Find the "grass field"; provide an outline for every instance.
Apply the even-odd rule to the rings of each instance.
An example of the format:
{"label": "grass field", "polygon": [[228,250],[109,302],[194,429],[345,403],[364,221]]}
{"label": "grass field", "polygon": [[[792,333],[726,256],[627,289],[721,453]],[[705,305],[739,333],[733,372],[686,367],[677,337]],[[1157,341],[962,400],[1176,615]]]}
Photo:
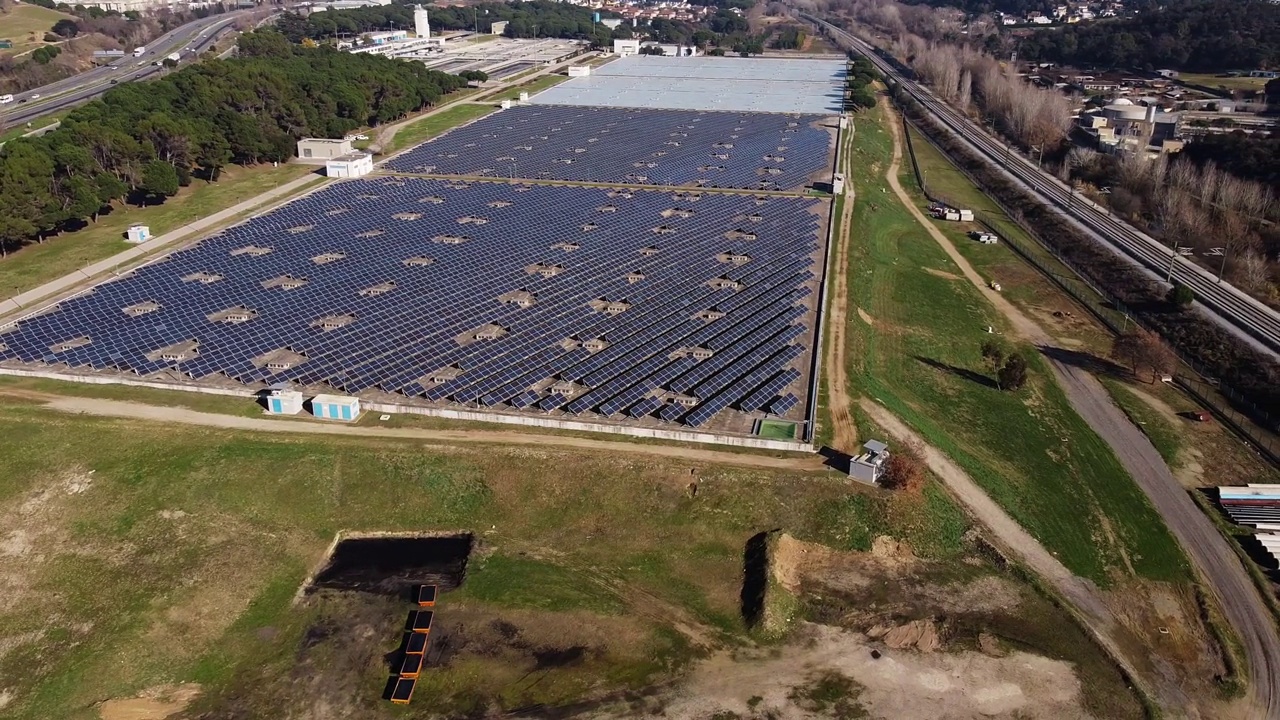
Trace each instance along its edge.
{"label": "grass field", "polygon": [[475,530],[481,543],[466,585],[443,602],[440,619],[483,628],[494,614],[544,630],[545,643],[571,643],[586,634],[602,645],[589,661],[530,685],[512,677],[505,656],[471,656],[432,673],[422,712],[462,712],[492,701],[505,708],[566,701],[602,683],[635,689],[690,659],[689,642],[661,618],[682,617],[713,637],[743,637],[738,605],[744,541],[759,529],[781,526],[802,537],[846,549],[865,549],[883,532],[907,539],[920,555],[946,561],[961,553],[968,522],[944,494],[931,487],[922,498],[851,492],[842,478],[829,474],[765,474],[699,467],[696,499],[686,491],[690,467],[629,458],[503,448],[428,448],[416,443],[281,437],[58,415],[6,398],[0,401],[0,434],[24,452],[0,454],[0,520],[5,526],[0,571],[7,592],[0,606],[0,673],[10,697],[6,718],[96,717],[93,704],[164,683],[199,682],[209,700],[199,707],[256,716],[285,702],[303,708],[313,687],[290,672],[298,663],[353,668],[336,692],[350,717],[402,716],[378,699],[380,658],[353,659],[313,638],[343,631],[354,612],[389,614],[382,653],[394,648],[400,605],[355,607],[342,597],[294,607],[293,594],[338,530]]}
{"label": "grass field", "polygon": [[33,50],[48,43],[43,42],[43,36],[61,19],[75,19],[73,16],[36,5],[18,4],[9,8],[7,12],[0,12],[0,39],[7,39],[13,41],[13,48],[6,50],[0,50],[0,55],[15,55]]}
{"label": "grass field", "polygon": [[1254,90],[1262,90],[1268,81],[1266,78],[1240,77],[1234,77],[1209,73],[1202,74],[1186,73],[1180,73],[1178,78],[1180,82],[1193,84],[1213,88],[1220,88],[1228,91],[1243,90],[1247,91]]}
{"label": "grass field", "polygon": [[493,94],[484,98],[487,101],[498,102],[502,100],[516,100],[521,92],[528,92],[531,96],[556,85],[568,79],[566,75],[552,74],[547,74],[519,85]]}
{"label": "grass field", "polygon": [[495,107],[488,105],[464,103],[444,110],[405,126],[398,131],[391,142],[391,147],[386,149],[387,154],[411,147],[454,127],[476,119],[494,111]]}
{"label": "grass field", "polygon": [[888,193],[883,176],[891,155],[892,139],[878,114],[859,116],[852,149],[857,163],[869,170],[856,178],[855,239],[851,261],[850,298],[868,317],[851,322],[850,376],[861,392],[879,400],[916,427],[963,466],[987,492],[1075,572],[1104,586],[1133,574],[1152,579],[1181,581],[1189,578],[1185,560],[1158,517],[1102,440],[1076,415],[1032,348],[1019,348],[1029,359],[1032,381],[1018,394],[996,390],[978,352],[989,325],[1003,335],[1007,324],[958,273],[941,249]]}
{"label": "grass field", "polygon": [[113,207],[113,211],[81,230],[50,238],[40,244],[32,244],[0,260],[0,296],[7,297],[20,293],[62,276],[88,264],[107,258],[130,247],[123,238],[129,224],[142,223],[149,225],[153,235],[159,235],[253,197],[279,185],[317,170],[314,166],[287,164],[282,166],[228,167],[216,184],[197,180],[161,205],[145,207]]}

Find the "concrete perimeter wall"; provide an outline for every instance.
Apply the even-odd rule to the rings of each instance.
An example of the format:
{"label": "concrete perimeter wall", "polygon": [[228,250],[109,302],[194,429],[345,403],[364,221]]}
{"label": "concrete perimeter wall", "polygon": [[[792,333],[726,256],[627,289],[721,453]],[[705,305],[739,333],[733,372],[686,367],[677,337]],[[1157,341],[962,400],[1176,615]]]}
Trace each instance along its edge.
{"label": "concrete perimeter wall", "polygon": [[[419,415],[465,421],[526,426],[569,431],[612,434],[677,442],[722,445],[777,451],[809,453],[814,452],[813,444],[773,440],[761,438],[720,435],[700,432],[624,426],[542,417],[489,413],[478,411],[372,402],[360,399],[363,412]],[[247,389],[218,388],[88,374],[62,373],[47,371],[0,367],[0,375],[48,379],[102,385],[122,385],[172,391],[182,391],[243,398],[250,400],[256,399],[257,391]]]}

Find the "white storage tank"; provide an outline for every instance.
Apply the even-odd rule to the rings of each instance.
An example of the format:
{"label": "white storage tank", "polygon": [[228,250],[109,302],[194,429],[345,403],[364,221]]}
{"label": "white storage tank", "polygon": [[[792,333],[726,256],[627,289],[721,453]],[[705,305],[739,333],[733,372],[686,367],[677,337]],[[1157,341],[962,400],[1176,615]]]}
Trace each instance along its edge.
{"label": "white storage tank", "polygon": [[318,418],[347,421],[355,421],[361,412],[358,398],[347,396],[321,394],[314,397],[311,402],[313,415]]}

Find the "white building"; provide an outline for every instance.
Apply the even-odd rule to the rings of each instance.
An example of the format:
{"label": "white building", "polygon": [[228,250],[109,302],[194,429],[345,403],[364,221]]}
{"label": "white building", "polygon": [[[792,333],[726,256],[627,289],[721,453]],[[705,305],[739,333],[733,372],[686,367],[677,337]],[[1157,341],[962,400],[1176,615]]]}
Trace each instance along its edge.
{"label": "white building", "polygon": [[266,399],[266,409],[269,414],[286,415],[296,415],[303,409],[304,399],[300,391],[277,388],[271,390]]}
{"label": "white building", "polygon": [[145,242],[151,238],[149,226],[140,224],[133,224],[128,227],[127,232],[127,242],[134,244],[139,244]]}
{"label": "white building", "polygon": [[503,35],[508,25],[508,21],[494,21],[490,27],[490,33],[496,35]]}
{"label": "white building", "polygon": [[329,159],[325,163],[327,176],[333,178],[353,178],[367,175],[373,171],[372,154],[365,152],[354,152],[349,154]]}
{"label": "white building", "polygon": [[875,440],[868,440],[863,447],[864,452],[850,460],[849,476],[855,479],[874,484],[878,481],[884,470],[884,466],[889,456],[888,447],[885,443]]}
{"label": "white building", "polygon": [[350,139],[303,138],[297,142],[297,156],[303,162],[319,163],[329,159],[351,154],[354,150]]}
{"label": "white building", "polygon": [[613,53],[623,57],[639,54],[640,46],[640,40],[634,39],[615,39],[613,42]]}
{"label": "white building", "polygon": [[428,11],[420,5],[415,5],[414,15],[415,29],[415,33],[418,38],[425,39],[429,39],[431,35],[429,22]]}
{"label": "white building", "polygon": [[331,0],[327,2],[322,1],[311,4],[310,13],[322,12],[328,10],[339,10],[354,9],[375,6],[385,6],[391,4],[391,0]]}
{"label": "white building", "polygon": [[354,397],[322,394],[315,396],[312,400],[312,413],[315,417],[335,420],[352,421],[357,419],[361,411],[359,399]]}

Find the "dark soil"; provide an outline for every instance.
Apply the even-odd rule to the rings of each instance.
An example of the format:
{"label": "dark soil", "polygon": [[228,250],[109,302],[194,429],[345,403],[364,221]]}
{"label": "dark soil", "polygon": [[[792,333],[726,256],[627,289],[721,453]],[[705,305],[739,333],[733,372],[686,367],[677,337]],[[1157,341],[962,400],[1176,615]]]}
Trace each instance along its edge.
{"label": "dark soil", "polygon": [[452,536],[356,538],[340,541],[324,569],[318,573],[308,592],[318,589],[350,590],[402,597],[408,601],[414,600],[415,587],[425,584],[436,584],[442,592],[456,589],[464,582],[467,563],[474,541],[470,534]]}

